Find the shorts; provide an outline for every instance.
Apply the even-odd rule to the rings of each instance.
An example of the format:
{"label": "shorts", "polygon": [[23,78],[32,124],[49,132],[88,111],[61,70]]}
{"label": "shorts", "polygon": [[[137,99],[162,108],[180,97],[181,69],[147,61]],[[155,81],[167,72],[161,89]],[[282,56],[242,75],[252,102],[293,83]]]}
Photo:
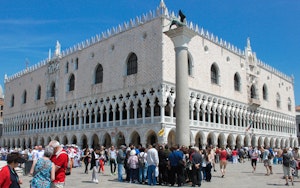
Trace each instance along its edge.
{"label": "shorts", "polygon": [[266,160],[263,161],[265,167],[266,166],[271,166],[271,160],[266,159]]}
{"label": "shorts", "polygon": [[66,183],[53,183],[52,181],[51,186],[51,188],[64,188],[65,184]]}
{"label": "shorts", "polygon": [[283,165],[283,171],[285,178],[287,176],[291,176],[291,171],[290,167],[287,167]]}

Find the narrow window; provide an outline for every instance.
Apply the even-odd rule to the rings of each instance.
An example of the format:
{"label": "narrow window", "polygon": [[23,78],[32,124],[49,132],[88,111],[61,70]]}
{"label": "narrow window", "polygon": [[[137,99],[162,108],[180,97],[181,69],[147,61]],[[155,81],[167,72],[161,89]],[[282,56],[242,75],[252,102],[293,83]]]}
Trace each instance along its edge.
{"label": "narrow window", "polygon": [[136,54],[134,53],[132,53],[129,58],[127,62],[127,75],[129,75],[136,74],[138,69],[137,58]]}
{"label": "narrow window", "polygon": [[15,99],[14,95],[12,95],[11,100],[11,107],[14,107],[14,99]]}
{"label": "narrow window", "polygon": [[36,98],[36,100],[40,100],[41,98],[41,86],[39,85],[37,89]]}
{"label": "narrow window", "polygon": [[95,84],[102,83],[103,81],[103,68],[101,64],[100,64],[96,67],[95,74]]}
{"label": "narrow window", "polygon": [[267,87],[264,83],[262,90],[263,94],[263,100],[267,100],[268,96],[268,92]]}
{"label": "narrow window", "polygon": [[25,90],[23,94],[23,104],[26,104],[27,100],[27,91]]}
{"label": "narrow window", "polygon": [[56,88],[55,87],[55,83],[52,83],[50,91],[50,97],[55,97],[55,92]]}
{"label": "narrow window", "polygon": [[211,83],[214,84],[218,84],[219,83],[218,76],[218,71],[217,67],[213,64],[211,67]]}
{"label": "narrow window", "polygon": [[73,91],[75,88],[75,76],[72,74],[69,79],[69,91]]}
{"label": "narrow window", "polygon": [[240,77],[238,73],[237,72],[234,76],[234,87],[235,91],[240,91]]}

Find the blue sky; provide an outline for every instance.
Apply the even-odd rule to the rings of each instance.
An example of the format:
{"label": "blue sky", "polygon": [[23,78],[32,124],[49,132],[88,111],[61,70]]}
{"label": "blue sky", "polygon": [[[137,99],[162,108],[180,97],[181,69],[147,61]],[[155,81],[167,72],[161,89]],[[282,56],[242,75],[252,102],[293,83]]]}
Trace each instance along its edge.
{"label": "blue sky", "polygon": [[[35,0],[0,0],[0,83],[4,88],[4,74],[10,76],[26,68],[26,61],[30,67],[47,58],[49,49],[54,52],[56,41],[60,41],[63,50],[111,28],[142,15],[157,8],[161,0],[51,0],[47,1]],[[197,24],[210,32],[243,50],[246,45],[247,37],[250,37],[252,49],[259,59],[289,76],[294,75],[294,85],[296,105],[300,105],[300,0],[294,0],[228,0],[224,1],[216,0],[164,0],[168,10],[177,13],[180,8],[187,17],[187,21]]]}

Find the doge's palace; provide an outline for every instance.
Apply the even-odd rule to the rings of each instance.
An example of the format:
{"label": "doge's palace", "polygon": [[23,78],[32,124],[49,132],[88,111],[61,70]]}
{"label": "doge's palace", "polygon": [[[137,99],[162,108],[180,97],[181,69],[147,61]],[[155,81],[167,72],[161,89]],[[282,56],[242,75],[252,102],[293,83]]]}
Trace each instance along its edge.
{"label": "doge's palace", "polygon": [[[5,77],[5,104],[2,135],[0,146],[27,148],[37,145],[47,145],[53,138],[64,144],[76,144],[82,147],[88,145],[92,147],[98,143],[105,146],[126,144],[143,145],[150,143],[174,144],[179,142],[183,144],[196,145],[203,148],[209,145],[236,147],[259,146],[270,146],[276,148],[299,145],[296,135],[294,87],[293,78],[284,74],[258,59],[251,47],[250,38],[245,39],[245,48],[241,49],[188,20],[181,26],[170,26],[171,22],[176,19],[175,13],[169,10],[162,0],[156,9],[94,36],[69,48],[61,50],[60,41],[56,42],[55,52],[48,58],[11,76]],[[179,32],[179,37],[185,37],[184,32],[191,36],[188,43],[174,43],[173,34],[178,34],[180,28],[184,30],[182,36]],[[182,90],[177,90],[182,74],[186,75],[186,83],[181,85]],[[183,68],[176,71],[178,61],[183,63]],[[176,72],[185,70],[180,74]]]}

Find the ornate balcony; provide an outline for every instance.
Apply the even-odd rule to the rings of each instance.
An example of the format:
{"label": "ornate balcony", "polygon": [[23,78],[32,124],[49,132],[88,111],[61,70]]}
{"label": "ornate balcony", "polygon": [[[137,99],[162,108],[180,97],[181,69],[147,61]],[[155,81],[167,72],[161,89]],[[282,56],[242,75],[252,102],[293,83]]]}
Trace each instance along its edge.
{"label": "ornate balcony", "polygon": [[45,100],[45,105],[52,105],[56,103],[55,98],[56,97],[50,97],[46,99]]}
{"label": "ornate balcony", "polygon": [[261,105],[260,100],[255,98],[250,98],[249,101],[250,105],[257,108],[258,107]]}

